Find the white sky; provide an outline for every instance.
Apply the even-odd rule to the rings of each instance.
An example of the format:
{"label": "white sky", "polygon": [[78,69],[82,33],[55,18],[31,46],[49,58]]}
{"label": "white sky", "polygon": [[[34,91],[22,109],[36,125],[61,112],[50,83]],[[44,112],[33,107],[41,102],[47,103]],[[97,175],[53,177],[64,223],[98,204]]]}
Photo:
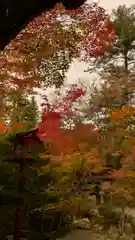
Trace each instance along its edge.
{"label": "white sky", "polygon": [[[100,5],[106,9],[108,10],[106,11],[112,12],[110,11],[114,8],[116,8],[120,5],[123,5],[124,4],[128,6],[135,4],[135,0],[110,0],[112,1],[108,0],[99,0],[98,3],[99,1]],[[88,2],[91,2],[91,0],[88,0]]]}
{"label": "white sky", "polygon": [[[69,70],[68,70],[66,82],[67,84],[79,82],[77,81],[82,79],[82,80],[89,84],[94,80],[95,82],[95,75],[93,80],[93,74],[89,74],[83,71],[86,70],[87,66],[86,64],[75,61],[71,66]],[[124,4],[128,6],[135,4],[135,0],[101,0],[94,0],[99,3],[99,5],[105,8],[109,13],[111,12],[113,8],[117,8],[119,5],[123,5]],[[49,95],[51,99],[53,95],[53,88],[47,90],[47,95]],[[37,100],[39,104],[40,100],[40,99],[37,95]],[[92,3],[92,0],[88,0],[88,2]]]}

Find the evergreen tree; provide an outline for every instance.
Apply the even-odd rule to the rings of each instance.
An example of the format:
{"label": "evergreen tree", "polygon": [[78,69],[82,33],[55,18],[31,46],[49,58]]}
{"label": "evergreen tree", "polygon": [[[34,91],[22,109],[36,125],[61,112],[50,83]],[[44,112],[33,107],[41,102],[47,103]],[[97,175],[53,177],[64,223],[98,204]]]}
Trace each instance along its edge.
{"label": "evergreen tree", "polygon": [[118,8],[113,10],[112,13],[112,20],[114,25],[116,37],[116,39],[113,43],[109,44],[105,52],[104,56],[99,59],[96,59],[97,65],[101,70],[102,68],[101,74],[106,75],[108,76],[113,75],[118,77],[122,75],[132,73],[133,76],[134,72],[134,66],[135,61],[134,57],[135,49],[135,5],[130,6],[132,7],[128,7],[125,5],[120,5]]}
{"label": "evergreen tree", "polygon": [[37,124],[39,121],[39,113],[37,104],[34,95],[31,100],[29,100],[28,104],[26,106],[24,113],[25,116],[24,116],[26,123],[29,129],[30,128],[34,128]]}
{"label": "evergreen tree", "polygon": [[[116,33],[117,39],[115,44],[113,48],[112,49],[112,57],[114,57],[116,59],[121,58],[121,59],[123,63],[121,69],[121,71],[128,72],[129,70],[133,70],[132,68],[134,64],[134,60],[135,40],[135,5],[130,6],[132,7],[126,7],[124,4],[123,6],[119,6],[116,10],[113,10],[114,22]],[[118,65],[118,61],[117,59],[117,63]]]}
{"label": "evergreen tree", "polygon": [[[0,196],[0,239],[5,239],[6,235],[11,235],[14,231],[14,239],[20,239],[20,235],[18,235],[18,226],[20,227],[19,234],[24,234],[20,232],[22,230],[22,226],[27,227],[23,221],[28,217],[29,209],[40,207],[42,203],[45,203],[46,195],[46,190],[48,183],[51,180],[47,176],[43,179],[44,176],[39,177],[38,172],[42,166],[44,167],[49,164],[49,159],[45,157],[44,159],[40,157],[41,152],[42,153],[46,154],[47,150],[47,146],[36,139],[36,135],[32,137],[30,132],[30,136],[32,141],[28,144],[28,148],[24,147],[25,138],[22,133],[17,134],[13,132],[1,135],[0,136]],[[22,212],[27,213],[25,217]],[[20,213],[18,209],[22,209]],[[21,229],[20,226],[20,219],[21,221]],[[28,157],[26,153],[26,152],[28,152]],[[19,214],[21,214],[21,220]],[[23,173],[27,172],[26,175]],[[25,136],[29,134],[28,132]],[[42,178],[42,180],[39,179]]]}
{"label": "evergreen tree", "polygon": [[10,94],[9,99],[9,120],[11,128],[15,129],[17,124],[20,123],[22,123],[23,124],[22,129],[23,130],[27,131],[28,130],[35,127],[37,125],[39,118],[39,113],[37,104],[35,98],[33,97],[29,100],[27,95],[18,91],[17,91]]}

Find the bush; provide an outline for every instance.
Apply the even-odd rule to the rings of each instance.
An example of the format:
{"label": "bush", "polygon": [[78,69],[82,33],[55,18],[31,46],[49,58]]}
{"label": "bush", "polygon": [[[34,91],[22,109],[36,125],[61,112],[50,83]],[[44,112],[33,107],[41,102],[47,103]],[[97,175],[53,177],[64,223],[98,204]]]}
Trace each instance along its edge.
{"label": "bush", "polygon": [[99,214],[102,218],[103,222],[104,223],[106,224],[107,222],[107,226],[113,225],[118,226],[119,223],[121,219],[121,213],[119,212],[114,211],[111,205],[103,205],[99,207],[98,212],[99,210]]}

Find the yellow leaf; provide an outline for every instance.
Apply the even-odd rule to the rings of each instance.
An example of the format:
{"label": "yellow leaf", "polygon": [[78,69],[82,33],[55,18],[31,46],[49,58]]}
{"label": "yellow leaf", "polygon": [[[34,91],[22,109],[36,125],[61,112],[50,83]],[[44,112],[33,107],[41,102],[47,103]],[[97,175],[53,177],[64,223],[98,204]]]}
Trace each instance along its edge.
{"label": "yellow leaf", "polygon": [[127,174],[128,177],[135,177],[135,171],[129,171]]}

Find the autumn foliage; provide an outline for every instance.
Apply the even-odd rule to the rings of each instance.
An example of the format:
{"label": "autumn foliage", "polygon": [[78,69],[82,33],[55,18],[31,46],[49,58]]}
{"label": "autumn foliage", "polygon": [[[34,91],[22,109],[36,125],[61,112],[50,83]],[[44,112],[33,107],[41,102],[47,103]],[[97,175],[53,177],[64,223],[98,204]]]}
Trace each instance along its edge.
{"label": "autumn foliage", "polygon": [[45,141],[47,140],[51,142],[55,148],[55,151],[60,154],[61,151],[67,151],[72,148],[73,144],[73,139],[74,133],[70,130],[66,132],[62,131],[61,128],[62,119],[63,115],[68,116],[68,117],[73,115],[73,113],[71,110],[71,105],[81,97],[85,95],[85,89],[77,87],[73,87],[69,90],[68,90],[66,94],[57,105],[49,106],[45,109],[43,114],[42,121],[39,126],[38,130],[39,128],[38,137]]}
{"label": "autumn foliage", "polygon": [[[9,44],[10,41],[14,39],[19,32],[33,19],[40,15],[44,12],[48,10],[50,10],[54,8],[56,4],[60,3],[61,2],[56,0],[46,1],[34,1],[25,2],[21,3],[21,5],[16,1],[4,1],[2,0],[1,6],[0,27],[1,32],[0,49],[3,50],[6,45]],[[64,6],[67,10],[74,10],[78,8],[82,5],[83,5],[85,1],[83,0],[76,0],[72,1],[68,0],[63,0],[62,2]]]}
{"label": "autumn foliage", "polygon": [[111,114],[112,120],[114,123],[128,123],[135,115],[135,109],[132,107],[126,107],[128,108],[124,107],[126,108],[116,109],[112,110]]}
{"label": "autumn foliage", "polygon": [[[99,172],[99,176],[89,178],[94,179],[101,180],[100,172],[106,171],[106,166],[104,165],[100,156],[101,147],[104,142],[101,137],[100,133],[100,129],[96,128],[92,124],[80,122],[76,123],[73,129],[70,128],[66,129],[61,128],[63,117],[65,116],[69,118],[75,116],[71,106],[86,94],[86,89],[83,88],[76,85],[72,85],[60,99],[59,101],[54,104],[47,104],[43,112],[41,121],[37,128],[37,138],[46,143],[49,143],[51,148],[50,148],[52,156],[58,156],[71,155],[70,161],[75,154],[82,154],[83,158],[86,159],[89,164],[93,164],[94,168],[97,173]],[[109,112],[111,118],[110,119],[113,125],[118,124],[118,128],[116,134],[119,134],[119,131],[123,131],[120,124],[127,124],[134,115],[134,108],[123,108],[121,109],[117,108]],[[102,179],[115,179],[126,176],[127,172],[122,168],[109,173],[109,172],[102,176]],[[27,152],[30,144],[36,144],[35,137],[33,136],[29,137],[29,136],[25,138],[25,142],[24,146],[26,150],[26,158],[32,158],[31,154]],[[130,159],[130,163],[134,156],[134,151],[132,147],[133,143],[132,139],[131,151],[130,149],[131,154],[125,156],[125,161]],[[10,128],[1,122],[0,127],[1,133],[10,130],[11,132]],[[16,126],[14,126],[14,130],[19,131],[23,128],[23,123],[16,123]],[[111,152],[111,156],[115,158],[116,153]],[[131,170],[129,174],[131,174]]]}
{"label": "autumn foliage", "polygon": [[[94,193],[97,201],[95,206],[101,208],[101,193],[104,199],[104,204],[111,204],[114,209],[116,205],[121,207],[125,200],[130,201],[134,198],[135,170],[135,126],[134,89],[134,78],[130,80],[130,74],[124,72],[125,76],[121,75],[116,77],[106,74],[104,67],[105,63],[112,53],[110,49],[117,44],[118,38],[114,23],[104,9],[96,3],[80,5],[84,0],[78,0],[79,8],[70,12],[65,6],[71,9],[70,1],[63,0],[64,5],[59,3],[39,15],[30,22],[7,47],[0,57],[1,62],[0,77],[1,94],[0,115],[1,175],[4,179],[0,194],[7,194],[6,188],[7,176],[12,175],[13,181],[19,178],[21,189],[17,186],[19,195],[15,199],[23,198],[22,204],[18,200],[16,212],[20,216],[16,223],[19,227],[19,232],[24,228],[20,226],[21,219],[25,219],[18,212],[18,208],[24,209],[25,202],[31,210],[48,208],[53,205],[54,209],[59,205],[71,211],[70,207],[81,209],[78,200],[87,199],[89,210],[94,201],[88,197]],[[55,86],[58,90],[63,83],[67,72],[73,59],[82,60],[90,64],[90,68],[96,69],[97,65],[101,67],[105,75],[105,79],[101,85],[96,87],[95,81],[90,87],[90,91],[82,84],[72,84],[63,91],[56,91],[57,96],[52,103],[41,93],[43,111],[40,120],[38,108],[36,101],[28,101],[29,94],[35,94],[34,87],[42,87],[44,91],[49,86]],[[10,174],[6,175],[3,169],[9,168]],[[13,188],[9,182],[11,193],[16,186],[15,182]],[[5,195],[4,201],[9,196]],[[16,178],[17,173],[20,177]]]}
{"label": "autumn foliage", "polygon": [[96,58],[101,57],[105,55],[109,47],[116,39],[115,29],[114,25],[106,11],[96,3],[92,3],[91,5],[87,4],[84,5],[82,13],[78,16],[79,20],[87,25],[88,31],[86,35],[84,40],[79,44],[79,48],[82,54],[82,56],[83,60],[88,61],[93,57]]}

